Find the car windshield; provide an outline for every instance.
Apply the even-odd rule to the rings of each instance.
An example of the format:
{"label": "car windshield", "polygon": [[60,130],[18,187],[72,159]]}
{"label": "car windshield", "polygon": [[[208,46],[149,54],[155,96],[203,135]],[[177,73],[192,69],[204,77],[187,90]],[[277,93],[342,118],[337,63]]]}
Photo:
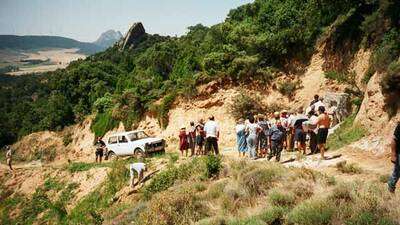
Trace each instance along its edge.
{"label": "car windshield", "polygon": [[144,132],[142,131],[138,131],[140,132],[131,133],[127,135],[130,140],[133,141],[146,138],[149,136]]}

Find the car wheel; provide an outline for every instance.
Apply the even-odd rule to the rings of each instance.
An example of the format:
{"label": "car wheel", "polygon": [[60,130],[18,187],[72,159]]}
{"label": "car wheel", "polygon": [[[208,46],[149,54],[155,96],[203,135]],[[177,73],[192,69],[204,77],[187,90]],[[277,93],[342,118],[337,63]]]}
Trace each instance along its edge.
{"label": "car wheel", "polygon": [[111,152],[108,153],[108,160],[112,161],[117,159],[117,157],[115,153],[111,151]]}
{"label": "car wheel", "polygon": [[138,158],[144,158],[146,156],[144,152],[140,149],[136,149],[134,152],[134,155]]}

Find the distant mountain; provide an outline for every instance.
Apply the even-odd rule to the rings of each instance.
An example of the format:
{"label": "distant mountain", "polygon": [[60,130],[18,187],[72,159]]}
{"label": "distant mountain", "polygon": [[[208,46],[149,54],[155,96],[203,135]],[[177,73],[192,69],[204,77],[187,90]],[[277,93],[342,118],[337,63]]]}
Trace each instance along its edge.
{"label": "distant mountain", "polygon": [[6,35],[0,35],[0,49],[28,50],[36,50],[46,48],[79,48],[80,50],[79,52],[90,55],[101,51],[105,49],[104,47],[97,45],[93,43],[82,42],[69,38],[62,37],[56,36],[28,36]]}
{"label": "distant mountain", "polygon": [[100,35],[100,37],[93,43],[104,48],[107,48],[111,46],[118,41],[123,37],[120,31],[110,30],[108,30]]}

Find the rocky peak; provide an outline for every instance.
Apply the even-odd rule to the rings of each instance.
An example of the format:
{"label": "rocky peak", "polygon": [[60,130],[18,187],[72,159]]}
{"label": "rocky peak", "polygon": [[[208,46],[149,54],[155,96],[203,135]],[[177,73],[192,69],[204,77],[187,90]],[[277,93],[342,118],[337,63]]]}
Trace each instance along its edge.
{"label": "rocky peak", "polygon": [[95,44],[105,48],[107,48],[111,46],[120,40],[123,36],[120,31],[110,30],[108,30],[100,35],[100,37],[93,43]]}
{"label": "rocky peak", "polygon": [[119,44],[121,50],[134,47],[138,42],[142,36],[146,34],[145,31],[145,30],[141,22],[137,22],[132,25],[122,41]]}

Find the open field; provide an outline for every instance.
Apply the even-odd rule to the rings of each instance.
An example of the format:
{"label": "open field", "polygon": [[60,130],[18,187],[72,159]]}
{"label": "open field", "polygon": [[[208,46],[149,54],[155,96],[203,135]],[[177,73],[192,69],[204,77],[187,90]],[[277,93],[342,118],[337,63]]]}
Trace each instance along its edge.
{"label": "open field", "polygon": [[[1,67],[10,66],[14,66],[20,68],[16,71],[9,72],[6,74],[13,75],[22,75],[32,73],[38,73],[52,71],[59,69],[64,68],[68,66],[70,62],[80,59],[84,59],[86,55],[78,53],[79,49],[74,48],[72,49],[55,49],[41,50],[33,52],[1,51],[0,54],[0,63]],[[43,62],[33,64],[25,61],[36,61],[34,60],[43,61]]]}

